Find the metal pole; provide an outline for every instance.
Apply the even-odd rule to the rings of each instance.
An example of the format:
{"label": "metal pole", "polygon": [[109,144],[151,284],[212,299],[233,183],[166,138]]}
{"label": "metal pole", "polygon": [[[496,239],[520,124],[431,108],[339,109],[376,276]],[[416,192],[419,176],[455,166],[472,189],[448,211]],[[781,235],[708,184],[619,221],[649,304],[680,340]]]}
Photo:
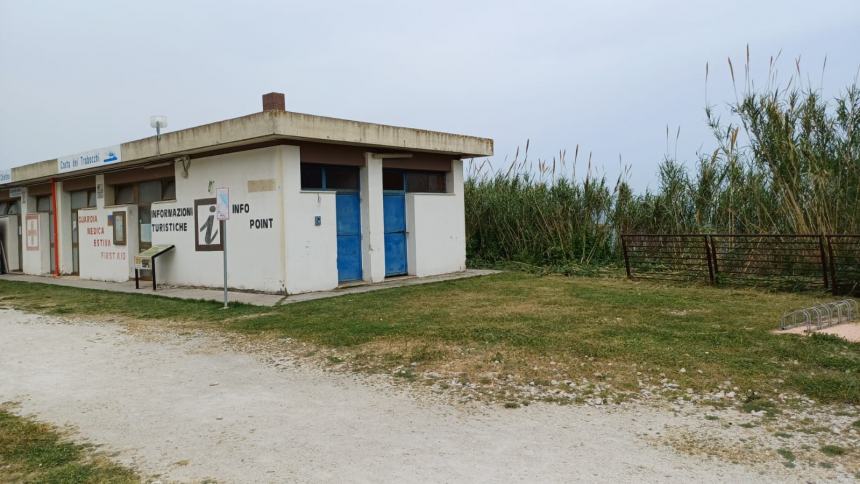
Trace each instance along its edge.
{"label": "metal pole", "polygon": [[703,236],[704,245],[704,249],[708,268],[708,272],[709,282],[711,285],[715,285],[715,279],[714,274],[712,257],[711,248],[708,234]]}
{"label": "metal pole", "polygon": [[836,260],[834,256],[833,241],[830,235],[826,235],[828,254],[828,260],[830,267],[831,283],[830,288],[832,295],[838,295],[840,287],[837,278],[836,264]]}
{"label": "metal pole", "polygon": [[626,244],[625,235],[621,235],[622,248],[625,265],[626,272],[628,279],[632,279],[630,264],[628,254],[628,249]]}
{"label": "metal pole", "polygon": [[719,280],[719,268],[718,264],[716,243],[712,234],[707,236],[710,246],[710,257],[712,262],[714,281],[715,285]]}
{"label": "metal pole", "polygon": [[825,289],[829,289],[829,282],[827,266],[827,259],[825,254],[824,243],[824,236],[820,235],[818,238],[820,256],[822,271],[823,280]]}
{"label": "metal pole", "polygon": [[224,304],[223,308],[226,309],[228,308],[228,300],[227,277],[227,240],[226,227],[227,223],[226,220],[221,222],[222,224],[221,231],[222,229],[222,237],[223,267],[223,273],[224,285],[223,300]]}

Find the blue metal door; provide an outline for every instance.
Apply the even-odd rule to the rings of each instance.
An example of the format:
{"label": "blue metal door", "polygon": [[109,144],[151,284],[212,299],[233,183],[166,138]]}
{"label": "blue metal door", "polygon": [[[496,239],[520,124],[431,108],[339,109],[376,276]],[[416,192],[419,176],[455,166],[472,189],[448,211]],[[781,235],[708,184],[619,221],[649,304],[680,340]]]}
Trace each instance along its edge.
{"label": "blue metal door", "polygon": [[405,216],[405,192],[385,192],[383,196],[385,258],[385,270],[386,276],[403,275],[407,273],[406,221]]}
{"label": "blue metal door", "polygon": [[353,281],[362,279],[361,247],[360,204],[359,192],[337,192],[336,197],[337,252],[337,265],[339,282]]}

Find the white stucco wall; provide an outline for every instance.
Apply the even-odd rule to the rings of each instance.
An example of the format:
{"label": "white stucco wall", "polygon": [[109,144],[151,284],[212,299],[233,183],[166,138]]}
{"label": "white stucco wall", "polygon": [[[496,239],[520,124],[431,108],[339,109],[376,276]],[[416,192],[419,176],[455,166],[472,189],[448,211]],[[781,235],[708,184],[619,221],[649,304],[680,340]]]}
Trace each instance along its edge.
{"label": "white stucco wall", "polygon": [[[333,289],[338,286],[337,253],[336,193],[332,191],[301,191],[301,155],[299,146],[279,145],[253,150],[192,159],[186,173],[180,162],[173,162],[177,200],[153,203],[152,208],[152,241],[154,245],[172,244],[176,248],[157,259],[158,282],[183,286],[220,287],[223,281],[222,251],[204,251],[196,249],[195,200],[214,199],[216,187],[230,188],[231,214],[227,227],[228,283],[230,288],[292,294]],[[465,270],[465,239],[462,162],[454,160],[447,178],[448,194],[409,193],[406,197],[408,272],[413,275],[424,276]],[[125,281],[133,276],[133,260],[139,249],[137,206],[113,206],[113,190],[104,186],[104,176],[96,175],[96,184],[101,195],[95,208],[79,210],[80,275],[83,279]],[[364,281],[384,280],[384,228],[382,194],[382,160],[368,152],[360,172],[362,259]],[[60,271],[71,272],[70,195],[57,183]],[[49,215],[40,215],[39,251],[23,251],[23,271],[32,274],[47,274],[50,270]],[[114,210],[127,213],[127,246],[113,246],[108,217]],[[22,223],[29,208],[35,210],[35,197],[24,196]]]}
{"label": "white stucco wall", "polygon": [[6,253],[6,257],[9,271],[16,271],[21,270],[19,260],[18,230],[19,228],[17,214],[10,216],[0,216],[0,226],[4,235],[3,243]]}
{"label": "white stucco wall", "polygon": [[[50,274],[50,234],[49,230],[50,216],[46,213],[37,213],[36,197],[31,195],[27,189],[24,188],[21,199],[21,212],[20,219],[22,235],[21,245],[22,255],[22,271],[27,274],[34,275]],[[36,214],[39,220],[38,241],[38,250],[28,249],[27,234],[27,222],[28,214]]]}
{"label": "white stucco wall", "polygon": [[[336,205],[335,192],[303,192],[291,198],[288,209],[290,228],[287,232],[287,290],[289,294],[335,289],[338,285],[337,262]],[[314,226],[314,216],[321,216],[321,226]]]}
{"label": "white stucco wall", "polygon": [[362,256],[363,280],[370,282],[379,282],[385,280],[385,249],[382,177],[383,169],[382,159],[375,158],[372,153],[365,153],[365,165],[360,170],[360,177]]}
{"label": "white stucco wall", "polygon": [[[34,275],[50,274],[50,257],[51,253],[50,248],[50,217],[48,213],[35,213],[38,219],[38,250],[28,249],[27,236],[27,215],[22,216],[24,227],[23,241],[24,251],[22,258],[23,268],[23,273]],[[35,206],[35,202],[29,205]]]}
{"label": "white stucco wall", "polygon": [[[178,164],[175,177],[177,200],[153,203],[153,226],[152,245],[173,244],[176,248],[156,259],[158,281],[170,284],[215,287],[223,285],[223,253],[219,251],[197,251],[195,245],[195,219],[193,215],[195,200],[214,198],[216,188],[229,187],[232,209],[227,226],[228,286],[232,288],[258,290],[270,292],[283,292],[285,288],[283,243],[284,221],[281,205],[281,168],[276,155],[279,146],[191,160],[187,179]],[[186,216],[163,216],[161,211],[189,208],[193,214]]]}
{"label": "white stucco wall", "polygon": [[460,202],[455,194],[433,194],[411,193],[406,195],[407,239],[408,269],[410,275],[424,276],[463,271],[466,267],[465,240],[465,228],[457,213],[457,208]]}
{"label": "white stucco wall", "polygon": [[[290,294],[333,289],[338,286],[337,261],[336,199],[335,192],[301,191],[300,160],[299,148],[292,146],[279,146],[277,155],[283,171],[282,177],[284,190],[283,207],[286,226],[285,239],[285,269],[287,278],[286,291]],[[321,224],[317,227],[314,220],[318,215],[321,219]]]}
{"label": "white stucco wall", "polygon": [[[119,206],[108,206],[102,209],[96,208],[80,209],[78,213],[79,231],[79,246],[80,278],[87,279],[116,282],[124,282],[133,277],[133,258],[138,252],[138,218],[137,207],[133,205],[123,205]],[[113,227],[109,223],[109,216],[117,212],[125,213],[126,223],[126,245],[113,245]]]}
{"label": "white stucco wall", "polygon": [[453,160],[451,169],[446,180],[448,193],[437,194],[423,193],[410,193],[406,195],[407,243],[408,270],[410,275],[425,276],[462,271],[466,269],[466,246],[464,200],[463,164],[461,160]]}
{"label": "white stucco wall", "polygon": [[57,245],[59,252],[60,274],[69,274],[73,272],[72,238],[71,237],[72,230],[71,217],[71,196],[69,192],[63,191],[63,182],[56,182],[58,224],[59,234],[57,238]]}

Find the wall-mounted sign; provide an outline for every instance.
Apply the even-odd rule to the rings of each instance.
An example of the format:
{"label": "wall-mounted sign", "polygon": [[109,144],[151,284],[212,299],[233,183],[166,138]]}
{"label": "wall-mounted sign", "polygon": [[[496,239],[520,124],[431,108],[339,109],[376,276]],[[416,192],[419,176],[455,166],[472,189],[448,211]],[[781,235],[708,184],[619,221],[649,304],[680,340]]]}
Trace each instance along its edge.
{"label": "wall-mounted sign", "polygon": [[121,161],[120,150],[120,146],[117,145],[108,147],[96,149],[61,157],[57,159],[59,173],[63,173],[117,163]]}
{"label": "wall-mounted sign", "polygon": [[0,184],[6,184],[11,182],[11,170],[9,169],[0,169]]}
{"label": "wall-mounted sign", "polygon": [[25,228],[26,250],[31,251],[39,251],[39,213],[30,213],[26,215],[25,224]]}
{"label": "wall-mounted sign", "polygon": [[191,207],[179,207],[177,208],[151,208],[150,212],[151,218],[151,229],[153,233],[170,232],[188,232],[190,220],[186,220],[194,216],[194,209]]}
{"label": "wall-mounted sign", "polygon": [[122,246],[126,245],[126,212],[122,211],[117,211],[112,213],[113,227],[113,245],[118,246]]}
{"label": "wall-mounted sign", "polygon": [[11,188],[9,191],[9,196],[12,198],[21,198],[23,194],[23,189],[21,188]]}
{"label": "wall-mounted sign", "polygon": [[218,221],[215,216],[216,210],[216,198],[196,199],[194,203],[195,221],[195,247],[196,251],[223,251],[223,222]]}

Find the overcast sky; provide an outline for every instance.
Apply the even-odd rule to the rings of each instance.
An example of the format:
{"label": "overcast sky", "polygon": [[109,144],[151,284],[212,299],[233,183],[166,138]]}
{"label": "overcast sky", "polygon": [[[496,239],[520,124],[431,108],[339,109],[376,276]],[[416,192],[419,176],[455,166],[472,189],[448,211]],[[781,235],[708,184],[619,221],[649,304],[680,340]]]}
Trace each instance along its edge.
{"label": "overcast sky", "polygon": [[[531,139],[530,158],[550,159],[564,148],[571,155],[578,143],[612,179],[619,173],[619,155],[631,168],[630,180],[638,190],[655,185],[656,166],[666,152],[666,126],[674,133],[680,125],[679,158],[693,160],[697,149],[711,145],[702,110],[706,102],[722,106],[733,97],[726,59],[730,56],[742,66],[745,46],[750,44],[753,78],[765,81],[769,57],[782,50],[781,73],[790,76],[797,56],[828,97],[855,79],[860,61],[860,0],[589,1],[299,1],[32,1],[0,0],[0,169],[152,135],[149,115],[168,115],[170,131],[260,111],[262,92],[286,92],[287,110],[490,137],[495,140],[496,165],[513,156],[516,147]],[[705,62],[711,65],[706,99]],[[822,83],[820,74],[825,55],[828,60]]]}

